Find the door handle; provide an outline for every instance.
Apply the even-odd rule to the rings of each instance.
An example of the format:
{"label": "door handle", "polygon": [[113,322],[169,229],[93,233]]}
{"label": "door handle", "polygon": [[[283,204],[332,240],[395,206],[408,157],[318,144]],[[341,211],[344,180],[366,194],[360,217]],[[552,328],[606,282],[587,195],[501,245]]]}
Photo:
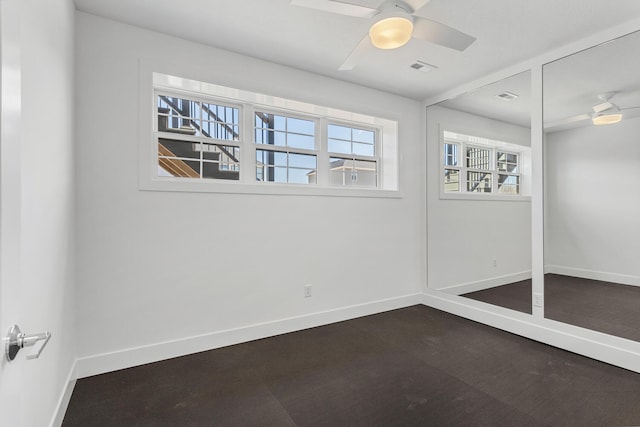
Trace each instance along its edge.
{"label": "door handle", "polygon": [[28,335],[22,332],[18,326],[14,324],[10,329],[5,340],[6,340],[5,347],[5,353],[8,361],[14,360],[19,350],[25,347],[34,346],[38,341],[43,341],[36,351],[27,355],[27,359],[29,360],[38,358],[51,337],[51,333],[47,331],[35,334]]}

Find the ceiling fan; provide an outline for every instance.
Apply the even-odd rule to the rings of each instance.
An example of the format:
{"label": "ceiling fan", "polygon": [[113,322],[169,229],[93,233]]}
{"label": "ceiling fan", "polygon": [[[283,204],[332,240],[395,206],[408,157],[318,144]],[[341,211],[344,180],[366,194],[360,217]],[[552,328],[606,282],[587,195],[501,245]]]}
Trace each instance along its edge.
{"label": "ceiling fan", "polygon": [[546,127],[553,127],[577,122],[590,119],[593,125],[606,125],[618,123],[623,119],[625,112],[631,112],[632,110],[636,110],[640,111],[640,106],[621,108],[610,100],[616,95],[616,92],[608,92],[598,95],[598,99],[602,102],[592,106],[593,112],[581,114],[563,119],[557,121],[553,123],[549,123]]}
{"label": "ceiling fan", "polygon": [[416,16],[415,12],[427,4],[430,0],[385,0],[379,8],[371,8],[350,3],[345,1],[329,0],[290,0],[290,4],[333,13],[362,18],[367,18],[371,20],[371,26],[368,34],[363,37],[339,68],[339,70],[350,70],[354,68],[362,55],[374,47],[381,49],[393,49],[401,47],[412,38],[423,40],[457,50],[463,51],[474,42],[476,38],[441,23],[424,18]]}

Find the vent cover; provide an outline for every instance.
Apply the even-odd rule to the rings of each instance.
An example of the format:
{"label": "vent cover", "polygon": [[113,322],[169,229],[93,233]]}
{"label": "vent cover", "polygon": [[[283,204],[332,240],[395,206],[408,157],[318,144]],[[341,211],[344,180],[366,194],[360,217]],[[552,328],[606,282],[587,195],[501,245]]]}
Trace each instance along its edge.
{"label": "vent cover", "polygon": [[506,91],[496,95],[497,98],[507,101],[510,101],[518,98],[520,96],[518,95],[508,91]]}
{"label": "vent cover", "polygon": [[414,69],[425,73],[438,68],[437,66],[432,65],[420,60],[415,60],[417,61],[409,66]]}

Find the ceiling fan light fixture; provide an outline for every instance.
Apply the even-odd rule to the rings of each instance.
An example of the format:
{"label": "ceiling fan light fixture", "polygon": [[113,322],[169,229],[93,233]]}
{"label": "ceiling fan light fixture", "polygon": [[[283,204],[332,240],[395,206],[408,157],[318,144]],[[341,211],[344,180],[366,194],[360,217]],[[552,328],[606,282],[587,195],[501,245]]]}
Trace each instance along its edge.
{"label": "ceiling fan light fixture", "polygon": [[411,38],[413,30],[413,21],[410,15],[405,12],[397,12],[393,14],[383,16],[371,26],[369,34],[372,44],[379,49],[393,49],[398,48],[406,44]]}
{"label": "ceiling fan light fixture", "polygon": [[611,114],[597,114],[592,117],[592,121],[593,125],[606,125],[618,123],[622,120],[623,116],[621,113],[615,113]]}

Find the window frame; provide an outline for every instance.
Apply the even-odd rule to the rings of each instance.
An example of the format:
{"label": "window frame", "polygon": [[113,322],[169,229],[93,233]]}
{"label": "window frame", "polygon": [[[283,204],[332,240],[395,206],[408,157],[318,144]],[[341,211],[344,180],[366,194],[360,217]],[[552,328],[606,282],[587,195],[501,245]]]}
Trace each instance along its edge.
{"label": "window frame", "polygon": [[[440,199],[486,200],[509,201],[531,201],[531,195],[524,192],[523,181],[526,177],[524,165],[525,158],[530,158],[531,148],[478,135],[478,132],[451,129],[440,127],[439,132],[440,136],[439,159],[439,191]],[[491,192],[469,192],[467,188],[468,182],[468,172],[474,172],[489,173],[491,177]],[[469,147],[489,150],[489,169],[471,168],[467,166],[467,151]],[[498,152],[517,155],[517,173],[498,171]],[[519,194],[502,193],[498,192],[499,180],[500,175],[518,176],[518,184]],[[447,170],[457,171],[459,176],[458,191],[445,191],[445,174]],[[456,145],[456,165],[446,165],[446,159],[447,151],[444,144]],[[460,140],[444,136],[447,132],[487,141],[482,143]]]}
{"label": "window frame", "polygon": [[[403,198],[399,188],[401,160],[398,151],[398,121],[391,119],[307,103],[208,83],[161,72],[147,60],[141,60],[140,115],[143,119],[140,123],[138,188],[145,191],[165,191],[252,194],[308,195],[386,198]],[[210,139],[207,143],[235,145],[240,147],[240,179],[236,181],[196,178],[186,178],[158,176],[157,117],[157,92],[167,95],[233,107],[240,107],[240,141]],[[327,169],[325,175],[317,184],[256,182],[256,149],[262,149],[261,144],[255,144],[251,135],[253,130],[252,114],[256,110],[309,120],[318,120],[322,126],[315,135],[321,139],[316,144],[317,170]],[[326,124],[330,122],[355,128],[376,129],[377,169],[377,187],[328,186],[329,166],[329,156],[326,150]],[[299,152],[303,150],[283,147],[284,151]],[[278,150],[278,146],[267,145],[268,149]],[[180,139],[183,135],[171,135],[175,139]],[[388,150],[387,158],[382,150]],[[386,173],[385,166],[390,168]]]}

